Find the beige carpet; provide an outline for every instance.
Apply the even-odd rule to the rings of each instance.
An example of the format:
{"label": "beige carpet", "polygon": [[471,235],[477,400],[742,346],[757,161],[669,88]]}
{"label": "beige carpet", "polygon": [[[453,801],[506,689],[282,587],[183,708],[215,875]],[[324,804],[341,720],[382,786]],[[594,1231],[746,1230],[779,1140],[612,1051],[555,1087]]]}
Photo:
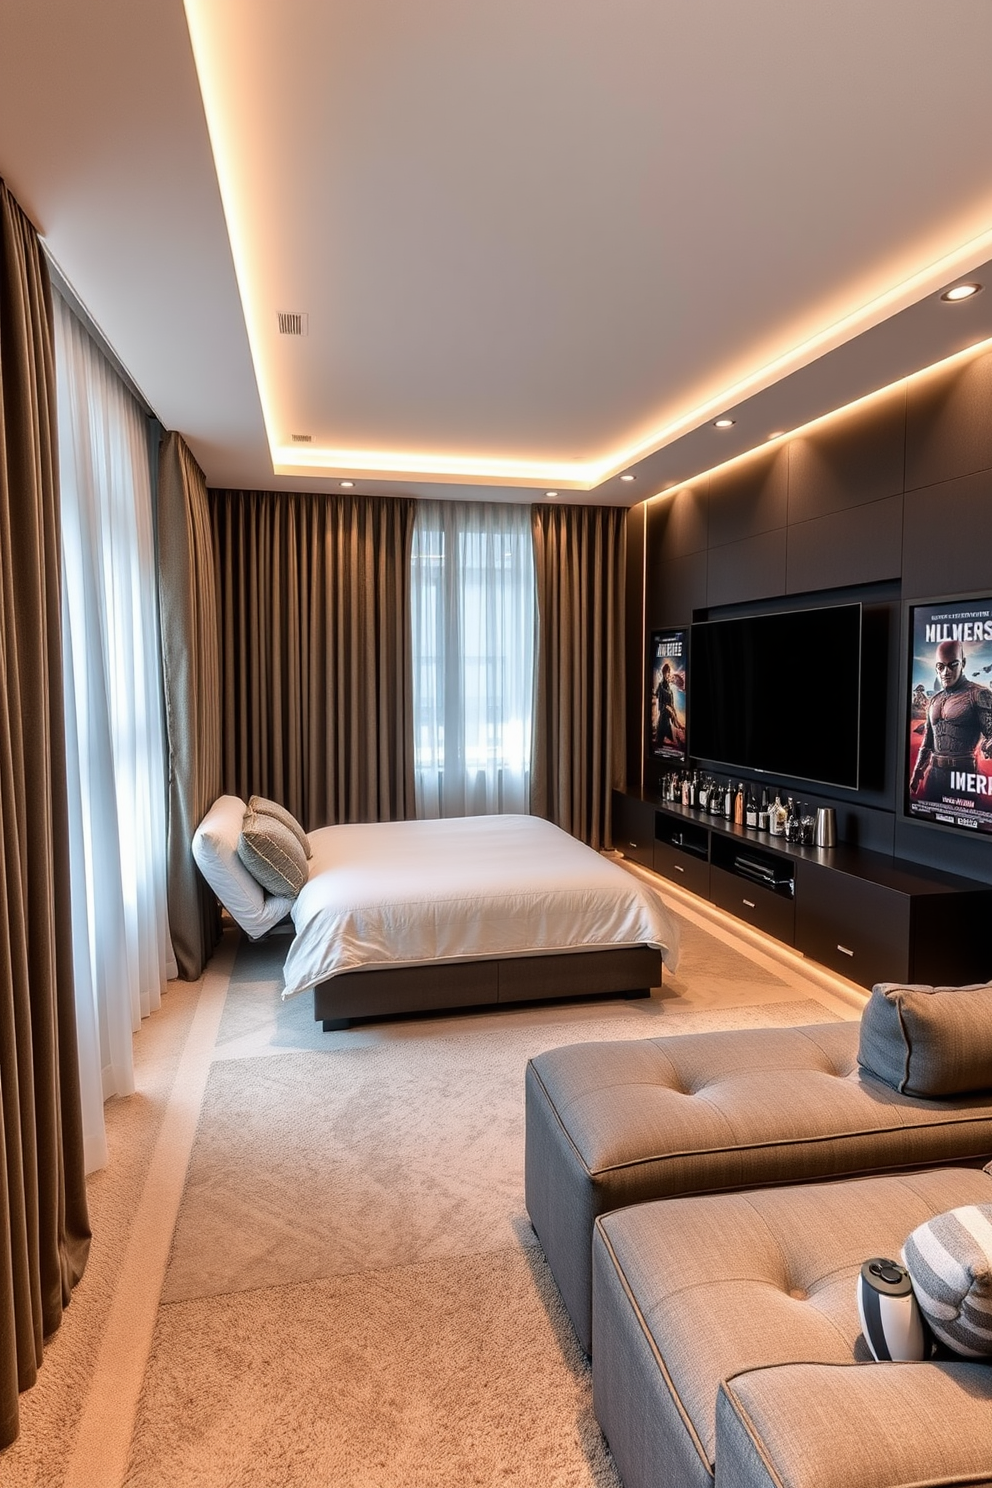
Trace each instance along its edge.
{"label": "beige carpet", "polygon": [[[314,1022],[308,996],[282,1003],[277,992],[285,939],[240,946],[229,983],[191,1153],[181,1204],[161,1222],[175,1227],[153,1338],[133,1341],[147,1365],[129,1446],[93,1488],[248,1488],[324,1484],[342,1488],[447,1488],[451,1484],[617,1485],[611,1459],[592,1416],[589,1374],[528,1221],[523,1202],[523,1071],[531,1053],[567,1042],[830,1020],[836,1015],[816,978],[690,916],[685,918],[682,967],[652,999],[531,1008],[387,1022],[325,1036]],[[19,1488],[88,1481],[85,1468],[65,1469],[74,1444],[119,1409],[113,1367],[100,1362],[100,1340],[120,1272],[120,1254],[192,1015],[197,989],[176,987],[138,1038],[140,1095],[108,1107],[116,1162],[92,1182],[94,1259],[52,1344],[38,1386],[23,1398],[22,1440],[0,1458],[0,1482]]]}

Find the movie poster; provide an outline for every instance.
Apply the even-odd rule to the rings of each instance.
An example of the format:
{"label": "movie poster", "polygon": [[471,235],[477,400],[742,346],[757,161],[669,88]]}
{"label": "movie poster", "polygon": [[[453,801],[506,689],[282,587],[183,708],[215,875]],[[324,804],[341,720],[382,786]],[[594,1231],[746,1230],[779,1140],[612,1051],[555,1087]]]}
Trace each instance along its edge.
{"label": "movie poster", "polygon": [[686,630],[654,632],[651,637],[649,680],[649,740],[651,752],[655,757],[682,760],[686,759]]}
{"label": "movie poster", "polygon": [[914,607],[911,613],[912,660],[909,703],[908,810],[913,817],[987,833],[992,832],[992,600],[950,602]]}

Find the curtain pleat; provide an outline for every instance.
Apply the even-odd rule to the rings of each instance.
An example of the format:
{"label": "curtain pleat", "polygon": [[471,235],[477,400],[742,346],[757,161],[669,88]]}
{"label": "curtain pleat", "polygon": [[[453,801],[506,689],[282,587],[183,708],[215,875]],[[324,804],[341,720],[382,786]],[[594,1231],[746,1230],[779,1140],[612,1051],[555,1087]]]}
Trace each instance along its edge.
{"label": "curtain pleat", "polygon": [[596,849],[612,846],[610,818],[611,790],[622,782],[624,758],[624,644],[623,581],[625,558],[625,509],[610,507],[554,506],[534,506],[533,522],[539,630],[535,704],[532,809]]}
{"label": "curtain pleat", "polygon": [[409,573],[415,503],[405,499],[223,490],[210,492],[221,632],[223,788],[246,799],[257,792],[287,806],[308,829],[330,823],[403,819],[414,811]]}
{"label": "curtain pleat", "polygon": [[86,1261],[89,1243],[74,1015],[60,620],[60,555],[51,292],[46,267],[35,232],[0,180],[0,1125],[0,1207],[6,1230],[0,1249],[0,1448],[12,1442],[18,1431],[18,1392],[32,1385],[42,1360],[44,1339],[55,1330]]}
{"label": "curtain pleat", "polygon": [[170,932],[180,978],[196,980],[216,943],[220,929],[217,903],[195,866],[190,845],[195,829],[220,791],[221,767],[220,720],[220,665],[217,600],[208,503],[204,476],[180,434],[169,433],[160,449],[158,507],[160,625],[169,755],[169,785],[167,894]]}

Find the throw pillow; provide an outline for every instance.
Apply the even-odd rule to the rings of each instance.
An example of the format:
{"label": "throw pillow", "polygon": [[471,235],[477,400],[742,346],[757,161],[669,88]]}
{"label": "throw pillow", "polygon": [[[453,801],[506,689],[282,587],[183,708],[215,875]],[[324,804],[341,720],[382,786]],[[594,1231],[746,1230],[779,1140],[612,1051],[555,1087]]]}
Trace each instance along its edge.
{"label": "throw pillow", "polygon": [[284,896],[267,894],[239,858],[238,848],[246,807],[237,796],[225,795],[215,801],[194,834],[192,848],[194,859],[205,879],[226,909],[251,938],[258,939],[285,917],[291,908],[291,901]]}
{"label": "throw pillow", "polygon": [[920,1307],[937,1338],[958,1353],[971,1357],[992,1356],[992,1204],[964,1206],[939,1215],[915,1228],[907,1240],[902,1253]]}
{"label": "throw pillow", "polygon": [[238,843],[238,857],[260,885],[271,893],[296,898],[308,878],[307,862],[297,837],[285,824],[273,817],[254,812],[250,808],[245,813]]}
{"label": "throw pillow", "polygon": [[248,809],[254,813],[269,816],[280,822],[290,830],[297,839],[307,859],[312,858],[312,849],[307,835],[302,826],[287,808],[269,799],[254,794],[249,800]]}
{"label": "throw pillow", "polygon": [[906,1095],[928,1098],[949,1097],[992,1088],[992,982],[956,988],[893,984],[876,984],[862,1015],[858,1059],[861,1067]]}

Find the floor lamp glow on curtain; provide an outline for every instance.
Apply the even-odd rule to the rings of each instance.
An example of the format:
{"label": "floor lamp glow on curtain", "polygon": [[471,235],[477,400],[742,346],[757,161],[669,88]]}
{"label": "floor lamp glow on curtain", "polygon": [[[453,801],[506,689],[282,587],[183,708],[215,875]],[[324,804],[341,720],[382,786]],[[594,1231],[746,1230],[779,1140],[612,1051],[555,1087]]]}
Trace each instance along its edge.
{"label": "floor lamp glow on curtain", "polygon": [[417,816],[430,818],[529,811],[536,610],[530,508],[517,505],[426,501],[417,504],[412,558],[413,693]]}
{"label": "floor lamp glow on curtain", "polygon": [[107,1096],[133,1092],[132,1035],[146,1015],[159,1006],[169,958],[166,898],[165,747],[157,615],[151,459],[148,422],[143,411],[63,300],[55,296],[55,326],[63,551],[63,621],[75,979],[87,1172],[107,1162],[102,1107]]}

